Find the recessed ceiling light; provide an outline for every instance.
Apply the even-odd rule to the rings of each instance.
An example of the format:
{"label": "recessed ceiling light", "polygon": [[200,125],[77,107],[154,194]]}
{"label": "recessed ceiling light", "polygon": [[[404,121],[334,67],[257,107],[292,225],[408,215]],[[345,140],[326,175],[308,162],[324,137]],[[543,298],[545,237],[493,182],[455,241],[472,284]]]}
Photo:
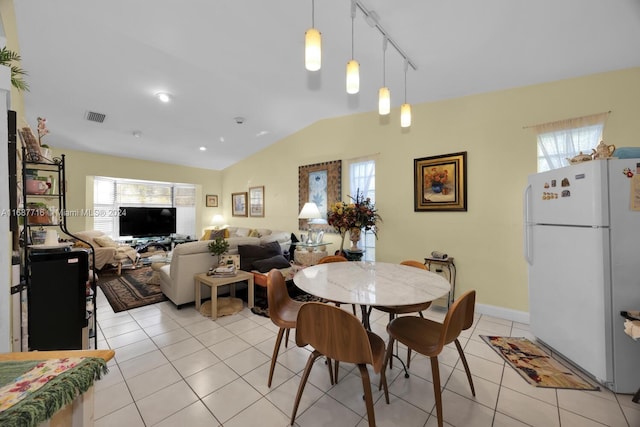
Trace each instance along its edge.
{"label": "recessed ceiling light", "polygon": [[198,148],[200,149],[198,150],[202,151],[206,151],[208,149],[204,146],[202,146]]}
{"label": "recessed ceiling light", "polygon": [[161,102],[166,103],[170,102],[172,95],[166,92],[159,92],[154,95],[161,101]]}
{"label": "recessed ceiling light", "polygon": [[219,139],[220,142],[223,143],[225,142],[225,139],[222,135]]}

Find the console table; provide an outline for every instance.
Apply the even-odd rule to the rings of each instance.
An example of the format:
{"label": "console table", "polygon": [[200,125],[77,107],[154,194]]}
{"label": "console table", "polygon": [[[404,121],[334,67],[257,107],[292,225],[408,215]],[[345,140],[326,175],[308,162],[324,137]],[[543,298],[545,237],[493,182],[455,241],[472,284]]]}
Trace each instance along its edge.
{"label": "console table", "polygon": [[453,303],[454,299],[456,279],[457,272],[453,257],[442,258],[424,257],[424,263],[431,272],[431,266],[432,264],[437,266],[435,270],[436,273],[442,273],[444,267],[448,272],[448,279],[451,285],[451,289],[449,295],[447,299],[447,309]]}

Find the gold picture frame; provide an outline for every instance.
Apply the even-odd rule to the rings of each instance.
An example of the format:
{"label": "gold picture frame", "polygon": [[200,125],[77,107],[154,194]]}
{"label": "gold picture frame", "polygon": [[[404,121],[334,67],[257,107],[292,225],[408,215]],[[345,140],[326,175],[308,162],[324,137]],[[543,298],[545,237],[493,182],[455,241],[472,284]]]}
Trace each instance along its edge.
{"label": "gold picture frame", "polygon": [[218,201],[218,195],[206,195],[205,202],[206,207],[217,207],[219,206]]}
{"label": "gold picture frame", "polygon": [[[330,205],[341,200],[341,160],[326,162],[302,166],[299,167],[299,205],[298,212],[300,212],[305,203],[310,202],[316,203],[325,220]],[[335,232],[333,226],[327,224],[321,225],[319,224],[314,226],[314,231]],[[299,220],[299,229],[305,228],[308,220]]]}
{"label": "gold picture frame", "polygon": [[247,192],[239,192],[235,193],[232,193],[232,216],[241,217],[247,217]]}
{"label": "gold picture frame", "polygon": [[414,159],[414,211],[418,212],[425,211],[467,211],[466,159],[466,152],[455,153]]}
{"label": "gold picture frame", "polygon": [[265,208],[264,203],[264,186],[258,186],[254,187],[250,187],[248,196],[249,200],[249,216],[254,217],[264,217]]}

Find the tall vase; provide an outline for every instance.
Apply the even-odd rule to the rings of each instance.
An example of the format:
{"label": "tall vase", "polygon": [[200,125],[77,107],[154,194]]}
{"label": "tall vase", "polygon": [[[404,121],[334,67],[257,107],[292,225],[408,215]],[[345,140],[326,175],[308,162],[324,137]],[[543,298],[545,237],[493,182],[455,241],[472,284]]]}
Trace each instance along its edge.
{"label": "tall vase", "polygon": [[351,244],[350,250],[353,251],[359,251],[358,243],[360,239],[361,233],[361,229],[356,227],[352,227],[349,232],[350,236]]}

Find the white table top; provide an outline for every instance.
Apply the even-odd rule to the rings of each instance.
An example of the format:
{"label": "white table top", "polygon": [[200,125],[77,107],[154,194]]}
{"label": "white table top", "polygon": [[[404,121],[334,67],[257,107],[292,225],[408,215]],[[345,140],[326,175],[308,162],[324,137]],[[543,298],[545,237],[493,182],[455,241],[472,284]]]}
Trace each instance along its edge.
{"label": "white table top", "polygon": [[312,266],[301,270],[295,275],[293,280],[297,287],[308,293],[331,301],[350,304],[390,306],[416,304],[432,301],[446,295],[451,289],[450,283],[443,277],[433,272],[399,264],[379,262],[337,262]]}

